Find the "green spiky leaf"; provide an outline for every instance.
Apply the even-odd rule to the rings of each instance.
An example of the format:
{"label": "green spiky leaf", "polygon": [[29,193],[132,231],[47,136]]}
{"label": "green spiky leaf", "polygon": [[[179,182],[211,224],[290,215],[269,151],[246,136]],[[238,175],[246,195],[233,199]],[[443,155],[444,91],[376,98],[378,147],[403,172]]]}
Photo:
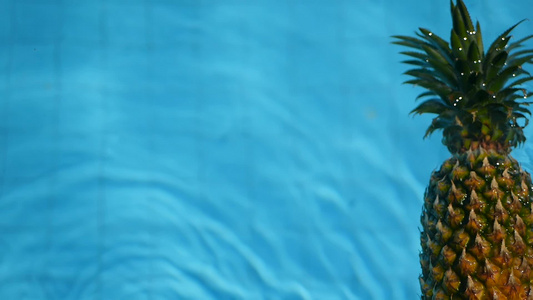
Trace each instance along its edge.
{"label": "green spiky leaf", "polygon": [[450,106],[446,105],[441,99],[434,98],[434,99],[427,100],[421,103],[421,104],[411,111],[411,114],[421,114],[426,113],[441,114],[446,111],[450,109]]}
{"label": "green spiky leaf", "polygon": [[504,69],[496,76],[490,81],[489,81],[487,85],[489,91],[495,93],[502,89],[506,82],[513,78],[526,73],[525,69],[524,71],[520,66],[509,66]]}
{"label": "green spiky leaf", "polygon": [[524,42],[529,40],[533,38],[533,35],[530,35],[523,38],[508,45],[509,46],[505,49],[510,52],[515,49],[521,47],[522,47]]}
{"label": "green spiky leaf", "polygon": [[512,26],[497,37],[491,45],[488,50],[487,53],[492,53],[496,51],[499,51],[505,48],[510,38],[509,33],[513,30],[520,24],[526,20],[521,20]]}
{"label": "green spiky leaf", "polygon": [[487,81],[489,81],[493,79],[500,71],[503,67],[506,62],[508,57],[508,53],[506,51],[502,51],[495,55],[496,56],[491,57],[491,60],[485,62],[484,67],[485,77]]}
{"label": "green spiky leaf", "polygon": [[452,0],[450,5],[453,23],[449,42],[443,39],[429,29],[419,28],[414,37],[395,35],[393,43],[412,49],[401,53],[411,58],[402,62],[416,67],[404,73],[414,78],[404,82],[422,87],[427,90],[420,94],[417,99],[425,99],[411,112],[415,114],[431,113],[437,115],[426,131],[426,137],[438,129],[443,129],[443,141],[452,152],[463,151],[474,142],[482,142],[499,143],[503,148],[516,146],[525,140],[522,129],[528,123],[526,116],[531,115],[526,98],[533,97],[532,93],[525,90],[522,85],[533,80],[532,76],[522,67],[526,64],[533,63],[533,50],[529,49],[517,51],[527,41],[533,38],[533,34],[511,42],[511,33],[523,20],[510,27],[494,40],[486,52],[479,22],[473,22],[463,0],[456,0],[456,5]]}

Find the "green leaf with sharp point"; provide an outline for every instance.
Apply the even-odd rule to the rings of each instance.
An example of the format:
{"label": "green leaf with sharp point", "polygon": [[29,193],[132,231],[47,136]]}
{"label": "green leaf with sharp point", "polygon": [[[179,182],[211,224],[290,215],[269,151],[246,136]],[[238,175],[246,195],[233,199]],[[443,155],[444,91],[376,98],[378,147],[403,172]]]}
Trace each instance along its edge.
{"label": "green leaf with sharp point", "polygon": [[416,79],[408,80],[403,83],[407,83],[406,84],[418,85],[438,93],[440,95],[445,95],[452,90],[444,83],[436,78],[432,77],[416,77]]}
{"label": "green leaf with sharp point", "polygon": [[425,97],[436,96],[437,96],[439,95],[432,91],[428,91],[424,92],[418,95],[415,100],[418,100]]}
{"label": "green leaf with sharp point", "polygon": [[416,69],[411,69],[405,72],[404,73],[404,74],[419,78],[431,80],[436,79],[433,72],[431,70],[423,68],[418,68]]}
{"label": "green leaf with sharp point", "polygon": [[463,1],[461,0],[457,0],[457,4],[456,6],[459,11],[460,11],[465,27],[468,31],[474,31],[474,27],[471,20],[470,16],[466,7]]}
{"label": "green leaf with sharp point", "polygon": [[466,60],[467,58],[467,54],[463,44],[461,40],[454,30],[452,30],[451,33],[451,41],[452,51],[455,57],[459,58],[461,60]]}
{"label": "green leaf with sharp point", "polygon": [[497,98],[498,98],[504,101],[509,99],[509,95],[510,96],[518,92],[522,91],[522,89],[516,88],[505,88],[503,89],[497,93]]}
{"label": "green leaf with sharp point", "polygon": [[495,93],[502,89],[506,82],[511,79],[525,72],[524,70],[517,66],[511,66],[505,68],[488,83],[487,82],[488,90]]}
{"label": "green leaf with sharp point", "polygon": [[496,38],[489,48],[487,52],[487,53],[491,53],[495,51],[497,49],[503,50],[503,49],[507,44],[510,38],[508,35],[510,32],[520,24],[525,21],[525,19],[518,22],[502,33],[501,35]]}
{"label": "green leaf with sharp point", "polygon": [[[506,98],[508,99],[506,100],[513,101],[517,99],[524,99],[531,98],[533,95],[533,93],[532,92],[528,92],[524,90],[522,93],[518,93],[510,95]],[[520,102],[520,104],[524,105],[528,105],[529,102]]]}
{"label": "green leaf with sharp point", "polygon": [[508,59],[508,60],[507,64],[510,66],[521,66],[526,63],[532,63],[533,59],[533,55],[528,55],[526,56],[522,56],[516,57],[512,59]]}
{"label": "green leaf with sharp point", "polygon": [[529,49],[525,50],[512,52],[512,53],[506,49],[509,54],[509,60],[515,59],[515,58],[530,54],[533,54],[533,49]]}
{"label": "green leaf with sharp point", "polygon": [[[508,89],[515,86],[518,86],[529,81],[533,80],[533,77],[531,76],[527,77],[521,78],[509,84],[509,85],[504,88],[507,89]],[[522,90],[521,88],[520,90]]]}
{"label": "green leaf with sharp point", "polygon": [[533,38],[533,35],[529,35],[517,41],[510,43],[506,49],[506,50],[510,52],[515,49],[520,47],[524,45],[521,43],[523,43],[528,40],[532,38]]}
{"label": "green leaf with sharp point", "polygon": [[470,65],[467,60],[459,60],[455,62],[455,73],[456,71],[458,77],[458,81],[462,84],[463,88],[467,86],[468,81],[468,77],[471,71],[470,66]]}
{"label": "green leaf with sharp point", "polygon": [[454,123],[454,119],[441,116],[437,116],[439,117],[434,118],[431,125],[430,125],[426,131],[424,138],[426,138],[431,135],[434,131],[439,129],[446,128],[453,125]]}
{"label": "green leaf with sharp point", "polygon": [[523,127],[527,126],[527,125],[529,121],[528,122],[528,117],[525,115],[519,112],[513,112],[512,114],[512,118],[516,121],[518,119],[524,119],[525,121],[525,125],[521,127]]}
{"label": "green leaf with sharp point", "polygon": [[410,80],[403,82],[406,84],[411,84],[416,86],[420,86],[434,92],[439,96],[444,99],[447,99],[447,97],[451,92],[452,91],[449,86],[435,79],[434,80],[420,79],[412,79],[414,80]]}
{"label": "green leaf with sharp point", "polygon": [[452,0],[450,0],[450,9],[451,7],[450,11],[453,16],[453,12],[455,11],[455,5]]}
{"label": "green leaf with sharp point", "polygon": [[450,109],[450,107],[443,103],[441,99],[435,99],[437,98],[433,99],[430,99],[423,102],[410,112],[412,113],[410,114],[417,114],[422,115],[420,114],[427,113],[440,114],[449,109]]}
{"label": "green leaf with sharp point", "polygon": [[487,81],[489,81],[493,79],[500,71],[503,67],[506,62],[508,57],[508,53],[505,51],[501,51],[503,52],[500,52],[490,60],[489,61],[485,61],[483,67],[484,67],[485,77]]}
{"label": "green leaf with sharp point", "polygon": [[457,7],[453,10],[452,14],[453,24],[453,28],[457,35],[462,39],[466,38],[467,36],[467,30],[461,13]]}
{"label": "green leaf with sharp point", "polygon": [[440,79],[446,83],[451,86],[457,86],[457,78],[453,66],[448,63],[438,59],[434,59],[433,57],[428,57],[426,62],[430,69],[426,69],[426,73],[429,75]]}
{"label": "green leaf with sharp point", "polygon": [[530,115],[531,115],[531,111],[528,109],[524,107],[515,107],[514,110],[520,112]]}
{"label": "green leaf with sharp point", "polygon": [[440,52],[434,48],[429,46],[424,46],[423,48],[424,50],[427,54],[429,58],[437,61],[443,64],[452,63],[454,62],[449,61],[449,58],[444,55]]}
{"label": "green leaf with sharp point", "polygon": [[394,41],[391,43],[395,44],[413,48],[418,49],[422,49],[422,45],[429,44],[423,40],[408,36],[407,36],[396,35],[391,37],[398,39]]}
{"label": "green leaf with sharp point", "polygon": [[477,71],[481,71],[482,64],[480,52],[479,54],[479,48],[477,47],[477,43],[473,40],[468,50],[467,58],[470,64],[471,70]]}
{"label": "green leaf with sharp point", "polygon": [[401,54],[412,57],[416,58],[422,61],[426,62],[427,58],[427,54],[419,52],[409,51],[404,51],[399,53],[401,53]]}
{"label": "green leaf with sharp point", "polygon": [[426,62],[421,60],[404,60],[400,62],[402,63],[412,65],[413,65],[424,67],[430,67],[429,63]]}
{"label": "green leaf with sharp point", "polygon": [[444,40],[437,35],[433,33],[429,30],[424,28],[419,28],[419,29],[422,34],[423,35],[418,35],[425,39],[430,43],[441,50],[442,52],[447,54],[449,56],[450,52],[449,43]]}
{"label": "green leaf with sharp point", "polygon": [[476,41],[480,52],[484,57],[484,47],[483,43],[481,27],[478,21],[476,23],[476,31],[475,35],[476,37]]}

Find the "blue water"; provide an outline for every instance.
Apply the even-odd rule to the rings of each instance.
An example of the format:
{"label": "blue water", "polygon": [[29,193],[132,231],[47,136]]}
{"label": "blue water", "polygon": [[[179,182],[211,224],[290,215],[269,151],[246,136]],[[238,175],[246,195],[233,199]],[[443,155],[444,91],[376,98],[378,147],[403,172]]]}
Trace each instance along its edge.
{"label": "blue water", "polygon": [[[450,29],[449,1],[341,0],[337,1],[271,0],[128,0],[72,1],[2,0],[0,8],[0,299],[363,299],[416,299],[419,295],[418,279],[419,219],[423,192],[432,170],[449,156],[438,134],[424,141],[422,137],[431,117],[408,117],[419,89],[401,84],[406,66],[400,64],[399,47],[390,44],[391,34],[411,34],[421,25],[446,38]],[[533,2],[524,0],[510,2],[466,0],[473,17],[481,21],[487,42],[520,19],[533,17]],[[515,156],[531,171],[532,142],[515,151]],[[531,34],[533,23],[527,21],[516,30],[517,35]]]}

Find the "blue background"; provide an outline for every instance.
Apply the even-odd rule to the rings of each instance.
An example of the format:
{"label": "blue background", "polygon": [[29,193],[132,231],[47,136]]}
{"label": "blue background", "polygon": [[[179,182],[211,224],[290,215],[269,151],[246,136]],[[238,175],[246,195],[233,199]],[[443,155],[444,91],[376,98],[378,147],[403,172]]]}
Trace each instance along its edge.
{"label": "blue background", "polygon": [[[0,299],[415,299],[419,297],[418,229],[423,192],[431,172],[449,156],[438,133],[423,142],[422,136],[432,116],[408,117],[420,89],[403,85],[401,48],[390,44],[392,34],[412,34],[420,25],[447,39],[450,31],[449,1],[341,0],[107,0],[1,0],[0,9]],[[532,1],[466,0],[473,18],[481,22],[486,44],[520,19],[533,17]],[[531,171],[532,143],[513,152],[526,168]],[[515,31],[520,37],[532,33],[532,21],[523,24]]]}

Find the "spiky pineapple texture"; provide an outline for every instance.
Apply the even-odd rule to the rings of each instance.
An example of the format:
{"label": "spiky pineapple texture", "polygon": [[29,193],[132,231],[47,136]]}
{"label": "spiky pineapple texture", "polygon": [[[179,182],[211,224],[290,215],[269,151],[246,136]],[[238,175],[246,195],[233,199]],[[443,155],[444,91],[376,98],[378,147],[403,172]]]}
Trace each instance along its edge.
{"label": "spiky pineapple texture", "polygon": [[422,220],[420,264],[422,268],[420,279],[422,299],[533,299],[533,184],[530,176],[510,154],[511,149],[525,141],[523,130],[527,125],[530,112],[527,107],[530,103],[527,99],[531,94],[521,86],[533,78],[522,66],[533,61],[533,50],[519,50],[533,34],[512,43],[510,33],[521,21],[502,33],[485,52],[479,22],[474,26],[463,0],[457,0],[457,4],[451,3],[453,25],[449,44],[429,30],[421,28],[416,37],[394,36],[396,44],[409,47],[409,51],[401,52],[411,58],[403,62],[417,66],[405,73],[415,78],[405,82],[428,89],[418,97],[425,100],[411,112],[415,114],[431,113],[436,115],[426,132],[426,137],[438,129],[443,129],[443,142],[453,155],[433,174],[425,193]]}
{"label": "spiky pineapple texture", "polygon": [[411,112],[417,114],[430,113],[437,114],[426,132],[426,137],[438,129],[443,129],[443,142],[452,153],[465,151],[472,146],[476,147],[480,144],[490,147],[502,148],[507,150],[524,142],[523,128],[528,124],[526,115],[531,113],[526,107],[532,102],[525,101],[531,94],[520,86],[533,79],[531,75],[521,67],[526,63],[531,63],[533,58],[533,49],[520,50],[526,40],[533,38],[531,35],[511,43],[511,31],[523,21],[519,22],[501,34],[485,52],[479,22],[474,26],[463,0],[457,0],[457,6],[451,1],[451,10],[453,22],[449,43],[428,29],[420,28],[415,37],[396,35],[393,43],[408,47],[410,51],[400,52],[410,58],[403,63],[416,66],[405,73],[415,78],[405,82],[420,86],[428,90],[418,96],[425,100]]}
{"label": "spiky pineapple texture", "polygon": [[533,299],[532,281],[533,277],[533,243],[532,184],[530,175],[522,169],[516,160],[509,156],[496,151],[480,148],[456,155],[446,161],[438,171],[433,173],[426,192],[421,221],[422,225],[421,240],[422,251],[420,257],[422,272],[420,279],[423,299]]}

